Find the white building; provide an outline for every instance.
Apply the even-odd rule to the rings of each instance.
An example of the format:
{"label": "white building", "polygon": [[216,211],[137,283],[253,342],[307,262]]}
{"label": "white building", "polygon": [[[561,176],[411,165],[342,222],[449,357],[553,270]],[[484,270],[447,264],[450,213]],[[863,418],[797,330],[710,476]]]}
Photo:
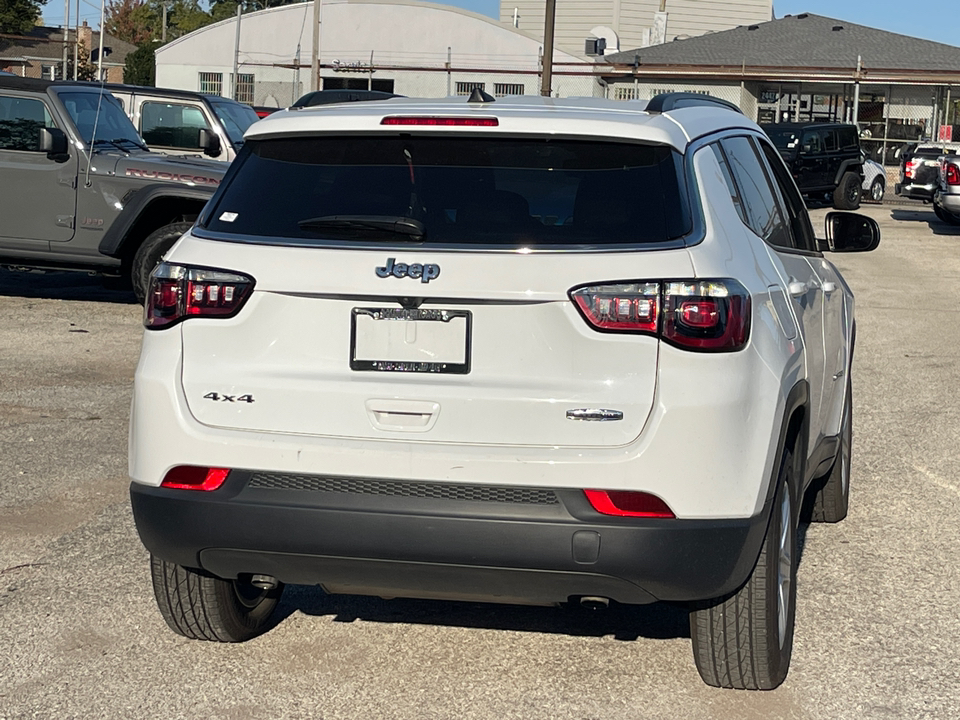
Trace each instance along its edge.
{"label": "white building", "polygon": [[[439,97],[467,93],[478,85],[492,95],[539,94],[542,44],[536,37],[485,16],[452,7],[408,0],[323,0],[321,22],[320,55],[322,88],[371,88],[411,96]],[[309,89],[313,33],[313,2],[304,2],[242,15],[240,29],[236,99],[258,105],[285,107]],[[230,96],[236,44],[237,20],[233,18],[197,30],[156,50],[157,86],[210,92]],[[556,50],[553,89],[555,96],[591,96],[604,93],[585,57]]]}
{"label": "white building", "polygon": [[[644,47],[670,41],[773,20],[773,0],[556,0],[555,44],[557,48],[573,53],[583,53],[585,40],[592,37],[606,37],[608,53]],[[513,25],[539,38],[543,38],[545,5],[544,0],[500,0],[500,21]]]}

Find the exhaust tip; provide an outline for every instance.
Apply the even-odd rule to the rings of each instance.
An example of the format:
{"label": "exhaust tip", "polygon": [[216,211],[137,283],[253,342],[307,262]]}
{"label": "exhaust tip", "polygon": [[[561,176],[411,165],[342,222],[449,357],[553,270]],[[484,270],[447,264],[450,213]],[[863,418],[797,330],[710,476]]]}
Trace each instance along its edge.
{"label": "exhaust tip", "polygon": [[609,598],[594,596],[584,596],[580,598],[580,606],[592,610],[603,610],[608,608],[610,603]]}
{"label": "exhaust tip", "polygon": [[253,586],[263,590],[272,590],[278,587],[279,581],[275,578],[273,576],[260,574],[253,574],[250,581]]}

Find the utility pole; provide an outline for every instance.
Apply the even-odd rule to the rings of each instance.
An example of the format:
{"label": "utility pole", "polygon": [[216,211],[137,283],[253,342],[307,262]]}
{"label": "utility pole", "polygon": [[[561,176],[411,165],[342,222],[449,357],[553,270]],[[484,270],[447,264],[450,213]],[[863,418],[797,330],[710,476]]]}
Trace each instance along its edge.
{"label": "utility pole", "polygon": [[75,32],[74,36],[73,49],[74,68],[73,69],[73,79],[75,82],[78,78],[79,52],[79,40],[80,18],[80,0],[76,0]]}
{"label": "utility pole", "polygon": [[231,99],[236,100],[237,94],[239,63],[240,36],[241,30],[241,22],[242,4],[238,3],[237,8],[235,46],[233,56],[233,70],[231,88]]}
{"label": "utility pole", "polygon": [[540,94],[547,97],[551,96],[552,69],[554,38],[556,0],[546,0],[544,33],[543,68]]}
{"label": "utility pole", "polygon": [[65,11],[63,29],[63,42],[62,65],[62,71],[61,78],[65,81],[68,77],[68,58],[70,15],[70,0],[65,0]]}
{"label": "utility pole", "polygon": [[322,89],[320,79],[320,52],[322,9],[322,0],[313,0],[314,12],[312,53],[310,90],[314,91]]}
{"label": "utility pole", "polygon": [[167,5],[164,0],[162,7],[162,21],[161,40],[162,44],[166,42],[167,15]]}

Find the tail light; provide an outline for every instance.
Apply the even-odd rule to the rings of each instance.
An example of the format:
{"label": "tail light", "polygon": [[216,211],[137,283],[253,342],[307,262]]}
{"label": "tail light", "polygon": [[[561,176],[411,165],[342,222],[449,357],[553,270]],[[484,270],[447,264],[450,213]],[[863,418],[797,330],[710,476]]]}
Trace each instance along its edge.
{"label": "tail light", "polygon": [[236,315],[248,298],[254,286],[254,280],[248,276],[227,271],[161,263],[151,277],[145,304],[144,326],[149,329],[165,328],[190,317],[207,317],[226,318]]}
{"label": "tail light", "polygon": [[646,334],[656,336],[673,345],[686,349],[709,352],[728,352],[738,350],[745,346],[749,337],[751,309],[749,293],[738,282],[728,279],[714,280],[647,282],[587,286],[570,291],[571,298],[589,324],[599,331]]}
{"label": "tail light", "polygon": [[951,186],[955,186],[960,185],[960,169],[952,163],[948,162],[945,165],[945,176],[947,184]]}
{"label": "tail light", "polygon": [[161,484],[165,488],[198,490],[203,491],[212,491],[218,489],[225,481],[229,473],[229,469],[223,468],[213,468],[193,466],[177,466],[167,472]]}
{"label": "tail light", "polygon": [[386,116],[381,121],[381,125],[410,126],[441,126],[448,127],[452,126],[461,127],[496,127],[500,124],[497,117],[461,117],[415,116]]}
{"label": "tail light", "polygon": [[915,171],[921,165],[921,159],[913,158],[905,163],[905,167],[904,172],[905,179],[913,179]]}
{"label": "tail light", "polygon": [[658,497],[644,492],[603,490],[588,489],[583,491],[593,508],[602,514],[625,517],[670,518],[675,518],[674,514],[666,503]]}

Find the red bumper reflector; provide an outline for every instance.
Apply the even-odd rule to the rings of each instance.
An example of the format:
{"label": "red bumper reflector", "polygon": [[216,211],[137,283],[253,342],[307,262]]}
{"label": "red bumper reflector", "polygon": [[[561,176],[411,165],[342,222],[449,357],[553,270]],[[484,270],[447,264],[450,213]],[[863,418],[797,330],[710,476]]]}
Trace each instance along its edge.
{"label": "red bumper reflector", "polygon": [[194,466],[177,466],[168,471],[162,482],[160,487],[179,489],[184,489],[206,491],[212,491],[218,489],[225,481],[229,473],[229,469],[223,468],[210,468]]}
{"label": "red bumper reflector", "polygon": [[423,116],[419,117],[411,116],[390,116],[382,119],[381,125],[422,126],[462,126],[485,127],[495,127],[499,125],[498,119],[489,117],[437,117]]}
{"label": "red bumper reflector", "polygon": [[653,495],[642,492],[586,489],[584,492],[588,500],[595,510],[603,514],[627,517],[666,518],[675,518],[674,514],[663,500]]}

